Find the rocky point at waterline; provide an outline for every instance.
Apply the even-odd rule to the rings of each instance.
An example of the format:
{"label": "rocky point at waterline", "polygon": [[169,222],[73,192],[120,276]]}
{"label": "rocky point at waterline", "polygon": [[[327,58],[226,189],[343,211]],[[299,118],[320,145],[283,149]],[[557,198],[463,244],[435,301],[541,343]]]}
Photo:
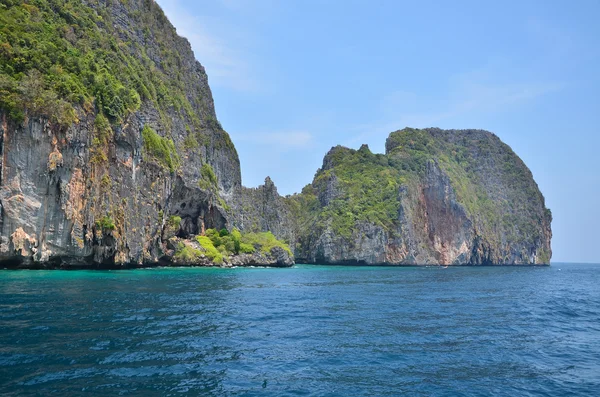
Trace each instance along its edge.
{"label": "rocky point at waterline", "polygon": [[[237,151],[217,119],[207,76],[186,39],[180,38],[157,4],[150,0],[131,0],[127,2],[81,0],[77,8],[67,1],[26,3],[16,0],[1,8],[0,99],[0,262],[6,267],[116,267],[160,265],[253,265],[292,266],[294,256],[306,263],[357,264],[548,264],[551,257],[551,216],[527,166],[492,133],[476,130],[453,131],[404,129],[391,134],[386,144],[386,154],[374,154],[364,145],[358,151],[338,146],[329,151],[313,182],[299,194],[282,198],[269,177],[260,188],[243,188]],[[227,236],[237,230],[243,249]],[[205,238],[209,230],[218,230],[222,237],[213,233],[210,242]]]}

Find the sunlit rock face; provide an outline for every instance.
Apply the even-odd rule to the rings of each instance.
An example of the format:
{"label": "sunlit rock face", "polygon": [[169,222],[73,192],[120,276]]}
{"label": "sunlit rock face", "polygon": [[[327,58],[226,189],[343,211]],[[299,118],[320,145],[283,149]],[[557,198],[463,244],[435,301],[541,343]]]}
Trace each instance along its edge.
{"label": "sunlit rock face", "polygon": [[[83,22],[74,30],[65,28],[65,39],[72,43],[72,51],[80,51],[81,57],[96,56],[97,64],[88,67],[100,70],[105,67],[100,52],[93,49],[113,44],[129,58],[116,64],[122,66],[126,62],[139,61],[140,70],[125,77],[141,80],[130,84],[140,97],[138,106],[117,119],[105,112],[98,95],[84,104],[73,102],[76,118],[69,124],[58,123],[49,111],[23,109],[24,118],[16,119],[7,111],[0,110],[0,149],[2,157],[0,187],[0,259],[3,263],[33,267],[56,266],[140,265],[157,262],[164,254],[163,230],[170,216],[182,217],[182,234],[198,233],[207,228],[219,228],[228,226],[227,202],[231,202],[242,186],[238,155],[231,141],[216,119],[212,96],[204,68],[196,60],[188,42],[179,36],[154,1],[131,0],[127,2],[108,1],[82,2],[81,7],[70,14],[75,20],[67,24],[65,13],[51,7],[28,7],[29,11],[37,13],[30,18],[52,19],[68,27],[76,22]],[[214,183],[204,183],[203,166],[214,174]],[[157,148],[150,145],[144,131],[154,136],[159,144],[170,143]],[[42,75],[51,72],[40,69]]]}
{"label": "sunlit rock face", "polygon": [[452,130],[428,129],[420,130],[407,128],[391,134],[386,141],[386,154],[372,154],[365,144],[357,151],[339,146],[331,149],[312,183],[304,188],[302,193],[288,198],[290,207],[294,209],[297,228],[296,257],[298,262],[340,264],[437,265],[500,265],[549,264],[551,256],[551,214],[529,170],[517,155],[492,133],[479,130]]}

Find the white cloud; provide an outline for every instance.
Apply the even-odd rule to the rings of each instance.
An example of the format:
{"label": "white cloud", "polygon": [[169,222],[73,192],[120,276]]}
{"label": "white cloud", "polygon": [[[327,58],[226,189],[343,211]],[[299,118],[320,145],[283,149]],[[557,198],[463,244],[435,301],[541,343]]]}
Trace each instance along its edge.
{"label": "white cloud", "polygon": [[260,86],[253,76],[250,66],[246,60],[250,57],[245,56],[244,52],[231,44],[223,34],[221,38],[207,31],[206,26],[200,15],[193,15],[185,7],[181,5],[179,0],[157,0],[159,4],[171,22],[176,28],[179,35],[188,39],[196,57],[206,69],[211,84],[223,86],[241,91],[256,91]]}
{"label": "white cloud", "polygon": [[470,114],[490,114],[508,110],[514,106],[523,104],[550,93],[559,91],[564,88],[565,84],[554,82],[518,82],[504,83],[497,81],[493,81],[493,75],[488,69],[478,69],[470,72],[453,76],[448,81],[448,94],[442,97],[429,97],[425,94],[416,92],[398,91],[391,92],[381,101],[379,119],[372,123],[356,126],[352,130],[356,132],[344,145],[352,146],[368,141],[375,137],[379,139],[393,131],[406,127],[422,128],[439,126],[443,122],[458,118],[464,118],[468,120]]}

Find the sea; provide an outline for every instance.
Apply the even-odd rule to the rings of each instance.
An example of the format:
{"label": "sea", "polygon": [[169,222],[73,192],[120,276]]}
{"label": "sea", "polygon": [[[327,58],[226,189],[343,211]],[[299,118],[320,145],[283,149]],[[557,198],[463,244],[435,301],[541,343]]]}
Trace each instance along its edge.
{"label": "sea", "polygon": [[548,267],[357,267],[297,265],[292,268],[162,268],[102,271],[0,270],[0,395],[10,396],[400,396],[600,396],[600,265],[555,263]]}

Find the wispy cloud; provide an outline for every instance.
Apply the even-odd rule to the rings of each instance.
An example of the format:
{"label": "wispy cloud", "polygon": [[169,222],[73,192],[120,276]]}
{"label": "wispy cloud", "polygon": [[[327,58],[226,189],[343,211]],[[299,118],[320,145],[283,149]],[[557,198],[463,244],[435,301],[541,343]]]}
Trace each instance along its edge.
{"label": "wispy cloud", "polygon": [[[495,76],[494,70],[491,66],[487,68],[478,69],[452,76],[449,82],[449,101],[455,112],[459,114],[473,110],[481,112],[496,112],[505,110],[515,105],[529,102],[537,98],[560,90],[565,87],[564,83],[553,81],[506,81],[499,79]],[[498,63],[503,66],[503,61]]]}
{"label": "wispy cloud", "polygon": [[279,151],[284,151],[292,149],[305,149],[310,147],[313,142],[313,136],[310,132],[304,131],[281,131],[277,132],[271,132],[251,133],[240,135],[233,135],[234,141],[248,142],[258,144],[264,146],[270,146],[277,149]]}
{"label": "wispy cloud", "polygon": [[482,69],[452,76],[448,82],[447,96],[439,97],[430,97],[419,92],[394,91],[382,99],[378,119],[370,123],[356,126],[352,129],[356,133],[344,144],[351,146],[371,140],[370,138],[385,136],[390,132],[407,126],[421,128],[436,126],[457,119],[468,119],[470,114],[491,114],[505,111],[515,106],[531,102],[537,98],[563,89],[565,84],[557,82],[512,82],[506,83],[494,81],[488,71]]}
{"label": "wispy cloud", "polygon": [[[179,35],[187,38],[191,45],[196,57],[203,65],[207,71],[211,84],[223,86],[241,91],[255,91],[261,86],[255,79],[248,61],[248,56],[241,49],[231,45],[231,41],[226,40],[208,32],[201,15],[192,14],[177,0],[157,0],[159,4],[171,22],[176,28]],[[228,7],[233,7],[236,2],[223,0]]]}

